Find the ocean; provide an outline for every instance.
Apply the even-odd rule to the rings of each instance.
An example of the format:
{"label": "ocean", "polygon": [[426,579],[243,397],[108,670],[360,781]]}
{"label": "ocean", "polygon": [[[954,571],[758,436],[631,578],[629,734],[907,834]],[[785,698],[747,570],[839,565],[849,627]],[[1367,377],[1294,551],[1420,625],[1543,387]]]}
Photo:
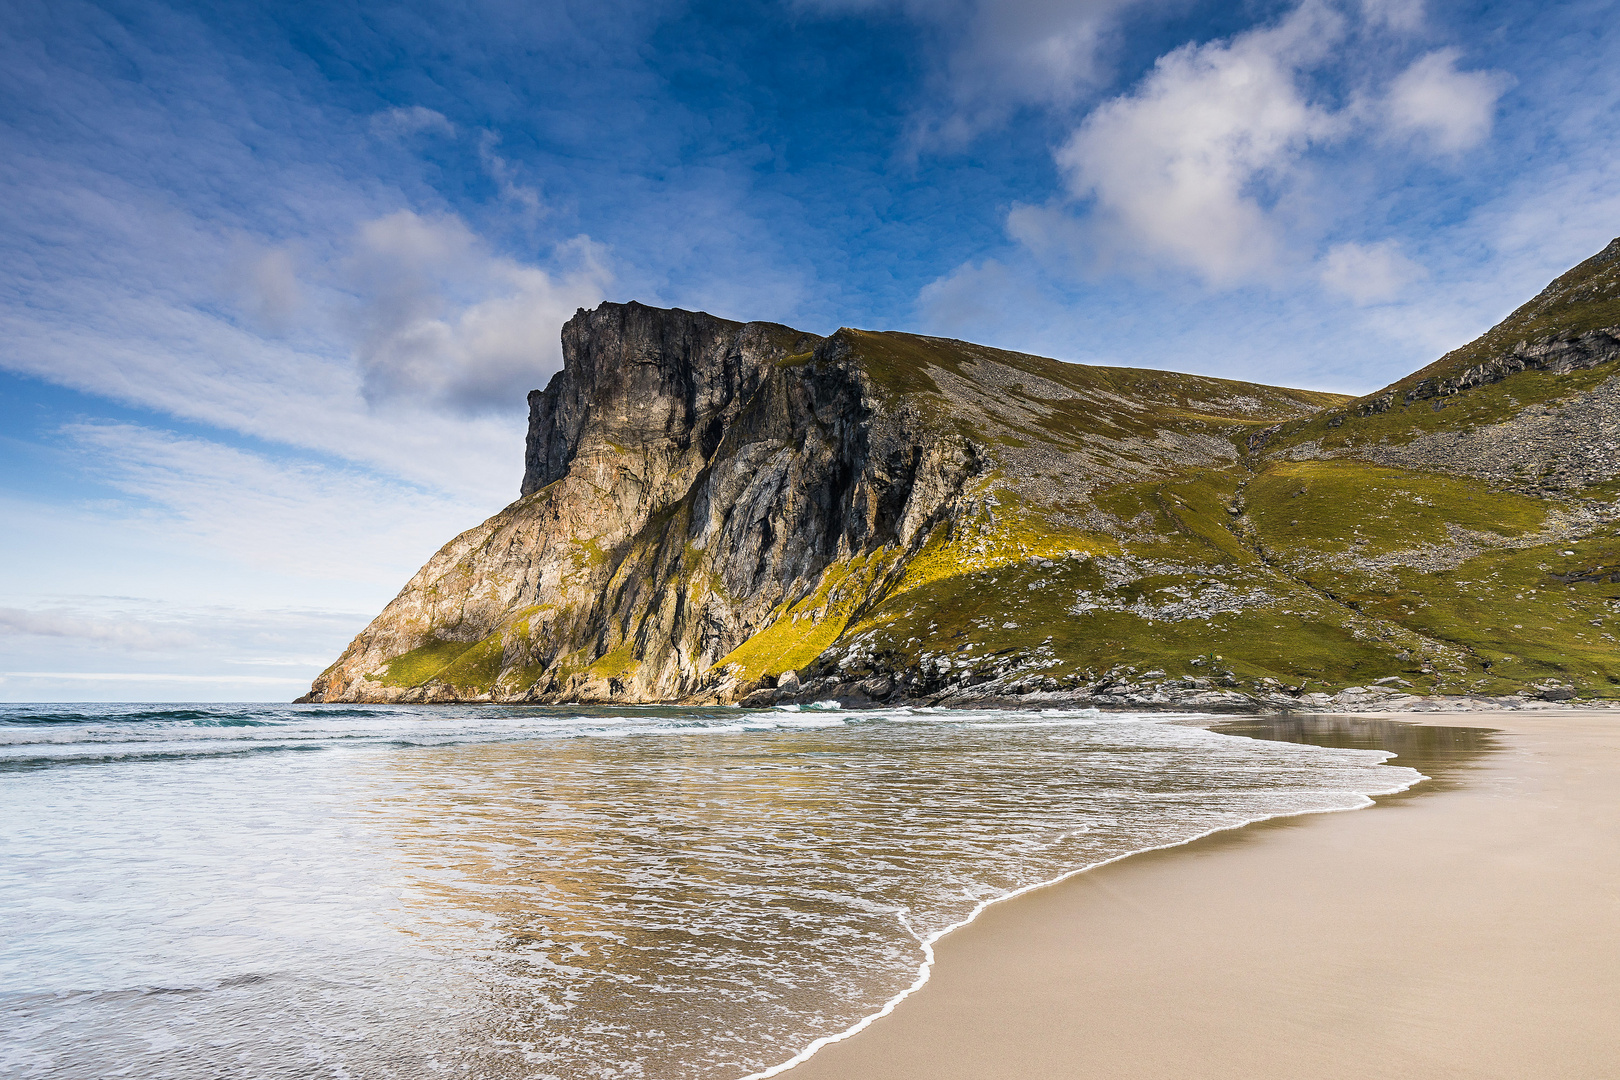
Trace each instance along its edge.
{"label": "ocean", "polygon": [[1220,734],[1183,718],[1078,711],[778,710],[486,706],[0,705],[0,1073],[13,1078],[624,1078],[726,1080],[766,1075],[884,1009],[926,978],[933,940],[996,900],[1108,861],[1276,816],[1354,809],[1423,779],[1377,750],[1333,748]]}

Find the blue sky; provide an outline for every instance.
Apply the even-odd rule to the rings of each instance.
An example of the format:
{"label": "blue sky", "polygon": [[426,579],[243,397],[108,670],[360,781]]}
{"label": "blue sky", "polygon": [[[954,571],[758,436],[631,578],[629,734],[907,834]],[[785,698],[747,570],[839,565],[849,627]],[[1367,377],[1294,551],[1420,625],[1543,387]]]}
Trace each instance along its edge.
{"label": "blue sky", "polygon": [[1614,3],[1453,3],[1394,0],[1217,4],[1198,0],[790,0],[728,3],[174,4],[12,0],[0,21],[0,700],[286,699],[298,692],[439,545],[516,496],[526,393],[558,367],[558,327],[577,307],[630,298],[826,332],[843,325],[945,334],[1082,362],[1133,364],[1349,392],[1371,391],[1471,338],[1620,231],[1620,20]]}

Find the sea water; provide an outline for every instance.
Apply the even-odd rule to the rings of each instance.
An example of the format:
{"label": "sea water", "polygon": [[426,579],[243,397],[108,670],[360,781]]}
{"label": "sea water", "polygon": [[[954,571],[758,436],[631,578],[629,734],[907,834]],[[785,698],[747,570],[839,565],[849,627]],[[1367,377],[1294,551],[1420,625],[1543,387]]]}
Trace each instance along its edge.
{"label": "sea water", "polygon": [[926,977],[930,940],[1002,896],[1102,862],[1270,817],[1356,808],[1422,778],[1379,752],[1250,740],[1159,717],[1085,712],[773,710],[646,708],[0,705],[0,1074],[10,1077],[634,1078],[728,1080],[769,1070],[872,1015]]}

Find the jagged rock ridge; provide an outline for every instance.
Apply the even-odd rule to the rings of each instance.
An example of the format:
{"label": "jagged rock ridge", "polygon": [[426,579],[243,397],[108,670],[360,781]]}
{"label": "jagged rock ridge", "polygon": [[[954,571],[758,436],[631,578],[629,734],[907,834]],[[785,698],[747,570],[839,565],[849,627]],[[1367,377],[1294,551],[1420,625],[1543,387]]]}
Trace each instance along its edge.
{"label": "jagged rock ridge", "polygon": [[1342,705],[1412,693],[1603,697],[1620,685],[1609,619],[1620,613],[1620,556],[1613,530],[1620,479],[1620,240],[1471,344],[1382,392],[1358,399],[1155,371],[1074,365],[942,339],[844,329],[825,339],[781,326],[613,303],[576,315],[563,330],[565,368],[531,402],[523,497],[440,551],[312,687],[311,700],[409,701],[898,700],[1083,700],[1103,705],[1221,707]]}

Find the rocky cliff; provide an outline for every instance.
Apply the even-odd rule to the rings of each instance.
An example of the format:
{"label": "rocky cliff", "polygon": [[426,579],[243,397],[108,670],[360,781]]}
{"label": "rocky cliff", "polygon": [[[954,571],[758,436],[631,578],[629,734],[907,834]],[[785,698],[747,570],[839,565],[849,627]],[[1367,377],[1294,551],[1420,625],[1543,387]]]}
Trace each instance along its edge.
{"label": "rocky cliff", "polygon": [[1359,399],[1149,370],[1073,365],[944,339],[843,329],[825,339],[776,325],[614,303],[578,313],[563,330],[564,369],[533,395],[522,498],[442,549],[314,684],[308,701],[504,701],[1059,700],[1142,707],[1335,707],[1408,693],[1600,697],[1620,694],[1620,659],[1608,622],[1620,615],[1620,377],[1620,240],[1473,343],[1393,386]]}
{"label": "rocky cliff", "polygon": [[887,399],[851,355],[847,335],[824,340],[777,325],[732,323],[701,313],[657,310],[631,303],[581,312],[563,328],[565,367],[545,390],[533,393],[522,498],[442,549],[314,687],[323,700],[662,700],[689,696],[718,683],[717,664],[791,607],[812,600],[819,614],[844,600],[825,572],[910,547],[977,467],[972,444],[900,399]]}

